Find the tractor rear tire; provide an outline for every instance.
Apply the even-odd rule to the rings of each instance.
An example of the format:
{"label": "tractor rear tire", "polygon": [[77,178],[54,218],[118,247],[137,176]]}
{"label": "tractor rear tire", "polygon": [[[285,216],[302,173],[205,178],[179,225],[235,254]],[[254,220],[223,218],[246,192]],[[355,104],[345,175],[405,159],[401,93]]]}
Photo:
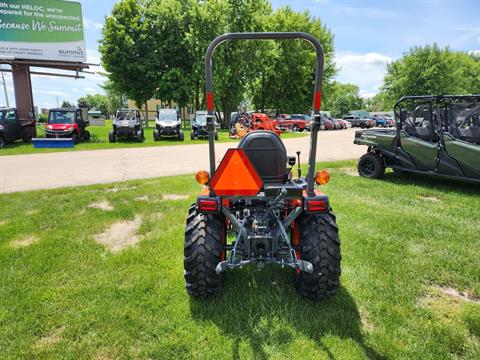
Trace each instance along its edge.
{"label": "tractor rear tire", "polygon": [[370,152],[365,154],[359,159],[358,164],[358,171],[359,175],[367,178],[378,179],[382,178],[385,173],[385,165],[383,159],[378,155]]}
{"label": "tractor rear tire", "polygon": [[223,291],[223,275],[216,274],[216,266],[221,261],[221,257],[224,251],[224,222],[223,217],[213,214],[208,214],[198,213],[194,203],[189,210],[186,225],[184,249],[184,273],[186,289],[190,296],[197,298],[206,298],[218,296]]}
{"label": "tractor rear tire", "polygon": [[84,140],[89,141],[91,137],[91,135],[89,131],[87,130],[85,130],[84,135]]}
{"label": "tractor rear tire", "polygon": [[334,295],[339,287],[341,270],[341,263],[340,242],[338,234],[338,227],[336,223],[334,214],[331,212],[323,214],[306,214],[300,218],[299,224],[301,236],[301,254],[302,260],[310,262],[313,266],[313,273],[301,272],[295,274],[295,284],[297,289],[301,295],[307,298],[318,301]]}

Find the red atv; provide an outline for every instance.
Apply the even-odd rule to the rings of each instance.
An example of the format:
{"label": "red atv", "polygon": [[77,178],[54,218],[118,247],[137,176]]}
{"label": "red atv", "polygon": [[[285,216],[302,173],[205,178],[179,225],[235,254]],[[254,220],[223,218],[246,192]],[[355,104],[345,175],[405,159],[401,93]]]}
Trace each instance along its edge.
{"label": "red atv", "polygon": [[46,138],[71,138],[75,145],[81,140],[90,140],[90,133],[86,128],[89,124],[89,120],[84,120],[81,109],[75,108],[59,108],[55,109],[50,109],[47,123],[44,130]]}
{"label": "red atv", "polygon": [[[330,175],[325,171],[315,171],[317,138],[320,125],[320,108],[324,55],[322,47],[316,38],[308,33],[229,33],[215,38],[208,48],[206,55],[206,79],[207,127],[209,143],[210,172],[203,170],[196,173],[196,180],[205,187],[189,211],[186,223],[184,250],[184,273],[186,288],[190,296],[204,298],[219,295],[223,289],[224,273],[250,264],[256,266],[259,271],[269,263],[292,269],[296,287],[301,295],[318,301],[334,294],[339,286],[341,256],[337,224],[327,195],[315,188],[315,183],[322,185],[328,182]],[[294,179],[291,171],[296,162],[295,156],[288,156],[284,145],[278,135],[271,131],[260,130],[247,133],[240,141],[237,148],[230,148],[217,167],[214,146],[215,131],[212,74],[212,57],[214,49],[225,40],[255,40],[266,39],[277,40],[303,38],[313,45],[317,53],[317,62],[314,98],[314,117],[311,134],[308,174],[303,178],[298,162],[298,177]]]}

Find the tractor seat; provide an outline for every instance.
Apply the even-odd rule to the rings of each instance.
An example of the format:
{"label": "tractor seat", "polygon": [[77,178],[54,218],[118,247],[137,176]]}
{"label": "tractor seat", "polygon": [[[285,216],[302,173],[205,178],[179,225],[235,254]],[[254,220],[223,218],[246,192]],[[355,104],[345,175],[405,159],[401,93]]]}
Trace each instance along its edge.
{"label": "tractor seat", "polygon": [[473,126],[471,127],[470,128],[471,134],[471,138],[473,143],[480,144],[480,126]]}
{"label": "tractor seat", "polygon": [[279,137],[271,131],[257,130],[248,133],[243,137],[238,146],[239,149],[243,149],[252,163],[265,185],[266,184],[285,183],[287,175],[287,155],[285,146]]}

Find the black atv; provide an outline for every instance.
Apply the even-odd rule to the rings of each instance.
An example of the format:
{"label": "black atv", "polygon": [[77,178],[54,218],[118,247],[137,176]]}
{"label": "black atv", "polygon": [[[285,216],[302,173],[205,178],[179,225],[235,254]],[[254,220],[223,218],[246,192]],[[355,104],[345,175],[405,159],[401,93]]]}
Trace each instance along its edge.
{"label": "black atv", "polygon": [[18,114],[16,108],[10,108],[2,107],[0,110],[0,148],[4,147],[8,144],[20,139],[27,143],[30,143],[35,130],[33,122],[28,122],[28,124],[22,124],[19,119]]}
{"label": "black atv", "polygon": [[480,95],[464,95],[448,96],[410,96],[401,98],[394,108],[396,124],[396,129],[381,129],[357,131],[355,135],[354,144],[368,146],[367,153],[360,158],[358,164],[359,175],[369,178],[382,178],[385,172],[385,168],[390,167],[396,172],[411,173],[416,173],[471,182],[480,183]]}
{"label": "black atv", "polygon": [[[339,286],[341,255],[337,224],[327,196],[315,188],[314,184],[325,184],[330,178],[326,171],[315,172],[317,138],[320,125],[320,99],[324,57],[322,46],[314,36],[304,33],[231,33],[216,37],[208,48],[206,58],[207,129],[209,144],[210,172],[203,170],[196,173],[196,181],[206,186],[189,211],[186,223],[184,250],[184,273],[186,288],[190,296],[204,298],[219,295],[223,289],[224,273],[250,265],[255,265],[259,271],[268,264],[273,264],[291,269],[297,289],[301,295],[314,300],[323,299],[334,294]],[[213,52],[217,45],[226,40],[265,39],[279,40],[301,38],[311,43],[317,52],[317,64],[314,101],[314,117],[311,134],[308,176],[302,178],[298,162],[298,178],[293,179],[291,169],[296,163],[296,156],[288,157],[284,145],[278,135],[271,131],[259,130],[250,132],[242,138],[237,148],[229,149],[217,168],[214,148],[215,130],[211,60]]]}
{"label": "black atv", "polygon": [[144,132],[141,119],[140,112],[139,110],[124,109],[116,110],[116,114],[114,120],[112,121],[113,129],[109,133],[109,142],[112,143],[116,142],[118,138],[132,138],[139,142],[144,142]]}

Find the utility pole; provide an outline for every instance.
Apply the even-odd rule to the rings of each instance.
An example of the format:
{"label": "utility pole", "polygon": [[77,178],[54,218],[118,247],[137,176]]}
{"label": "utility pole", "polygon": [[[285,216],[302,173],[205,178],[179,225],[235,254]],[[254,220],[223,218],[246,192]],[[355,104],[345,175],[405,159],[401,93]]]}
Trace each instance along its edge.
{"label": "utility pole", "polygon": [[6,83],[3,71],[2,71],[3,69],[0,65],[0,71],[3,85],[4,93],[6,104],[7,107],[9,107],[9,103],[8,94],[7,90]]}

